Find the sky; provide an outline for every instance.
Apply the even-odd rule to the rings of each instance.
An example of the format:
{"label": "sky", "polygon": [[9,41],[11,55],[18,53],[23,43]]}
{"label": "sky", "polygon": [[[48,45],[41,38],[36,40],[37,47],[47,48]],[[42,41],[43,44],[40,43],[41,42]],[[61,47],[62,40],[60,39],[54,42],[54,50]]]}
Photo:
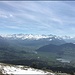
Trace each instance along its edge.
{"label": "sky", "polygon": [[0,34],[17,34],[21,33],[26,34],[43,34],[47,35],[52,34],[61,36],[64,35],[75,36],[75,1],[0,1]]}

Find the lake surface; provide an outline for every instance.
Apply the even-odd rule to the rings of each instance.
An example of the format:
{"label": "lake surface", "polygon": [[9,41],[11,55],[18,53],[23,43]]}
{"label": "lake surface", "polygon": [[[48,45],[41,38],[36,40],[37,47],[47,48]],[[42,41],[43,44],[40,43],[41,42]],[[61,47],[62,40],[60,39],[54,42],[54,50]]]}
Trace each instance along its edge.
{"label": "lake surface", "polygon": [[61,58],[57,58],[56,60],[57,60],[64,63],[70,63],[70,60],[65,59]]}

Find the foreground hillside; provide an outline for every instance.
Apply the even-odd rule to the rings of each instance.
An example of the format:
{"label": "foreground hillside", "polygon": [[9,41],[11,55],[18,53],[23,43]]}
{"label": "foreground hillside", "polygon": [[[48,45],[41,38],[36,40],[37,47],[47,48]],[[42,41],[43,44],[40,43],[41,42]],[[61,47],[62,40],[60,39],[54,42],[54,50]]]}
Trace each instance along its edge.
{"label": "foreground hillside", "polygon": [[63,73],[54,73],[42,70],[32,68],[27,66],[15,65],[8,64],[0,63],[0,75],[15,75],[20,74],[20,75],[25,74],[29,74],[33,75],[31,74],[38,75],[42,75],[40,74],[45,75],[69,75],[71,74]]}
{"label": "foreground hillside", "polygon": [[19,74],[38,74],[36,75],[40,74],[47,75],[47,74],[52,75],[56,75],[54,73],[48,72],[41,70],[36,69],[25,66],[18,65],[16,66],[17,65],[12,65],[0,63],[0,72],[3,74],[16,74],[14,75]]}

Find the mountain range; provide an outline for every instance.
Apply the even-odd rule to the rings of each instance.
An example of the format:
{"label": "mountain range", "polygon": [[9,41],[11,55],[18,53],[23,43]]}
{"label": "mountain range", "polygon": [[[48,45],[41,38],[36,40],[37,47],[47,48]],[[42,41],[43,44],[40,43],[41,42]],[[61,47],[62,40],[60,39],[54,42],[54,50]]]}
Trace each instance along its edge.
{"label": "mountain range", "polygon": [[75,43],[75,37],[67,36],[60,36],[49,34],[51,35],[43,35],[45,34],[41,35],[39,35],[35,34],[37,35],[29,34],[0,34],[0,35],[6,39],[13,39],[26,40],[37,40],[44,39],[48,39],[48,41],[52,41],[53,39],[64,40],[64,41],[69,43],[70,42]]}
{"label": "mountain range", "polygon": [[51,53],[56,53],[60,55],[63,55],[67,53],[68,54],[73,54],[74,56],[75,50],[75,44],[71,43],[64,43],[66,44],[56,45],[52,44],[46,45],[42,47],[41,46],[38,50],[37,48],[37,52],[51,52],[49,53],[53,52]]}
{"label": "mountain range", "polygon": [[75,37],[68,36],[64,35],[66,36],[60,36],[49,34],[51,35],[47,35],[41,34],[43,35],[33,34],[0,34],[2,37],[9,38],[17,39],[18,38],[23,40],[26,39],[35,39],[36,40],[44,38],[53,38],[53,37],[61,40],[62,39],[75,39]]}
{"label": "mountain range", "polygon": [[[59,54],[63,54],[67,53],[68,54],[73,52],[74,50],[75,52],[75,45],[72,41],[70,44],[69,40],[67,43],[67,41],[63,39],[63,36],[62,38],[54,35],[39,35],[25,34],[13,34],[9,35],[1,35],[0,38],[0,51],[4,52],[2,50],[2,49],[7,52],[10,52],[11,54],[15,52],[15,53],[18,52],[16,53],[22,52],[26,53],[27,52],[34,52],[34,50],[38,52],[40,51],[45,52],[54,52]],[[66,38],[67,40],[72,39],[72,38],[66,36]]]}
{"label": "mountain range", "polygon": [[[62,65],[63,67],[63,63],[62,63],[56,60],[59,58],[65,58],[70,60],[70,62],[74,62],[75,60],[75,45],[73,39],[74,41],[74,38],[66,37],[67,38],[60,37],[53,35],[40,35],[24,34],[12,34],[10,35],[1,35],[0,38],[0,62],[4,63],[17,64],[24,65],[33,66],[37,68],[37,67],[40,68],[44,68],[44,67],[48,68],[48,66],[52,66],[52,65],[56,66],[60,66]],[[74,63],[69,63],[71,64],[67,64],[73,66],[74,66]],[[65,65],[67,65],[66,63]]]}
{"label": "mountain range", "polygon": [[52,44],[62,44],[66,42],[61,38],[57,36],[53,35],[39,35],[25,34],[14,34],[10,35],[0,35],[5,39],[9,41],[7,42],[14,43],[14,42],[21,45],[46,45],[51,43]]}

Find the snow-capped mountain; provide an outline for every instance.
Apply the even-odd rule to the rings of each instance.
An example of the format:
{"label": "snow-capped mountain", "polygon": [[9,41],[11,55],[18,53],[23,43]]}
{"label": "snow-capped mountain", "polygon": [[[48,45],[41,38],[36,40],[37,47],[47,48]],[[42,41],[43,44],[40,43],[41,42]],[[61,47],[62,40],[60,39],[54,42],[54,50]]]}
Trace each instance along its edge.
{"label": "snow-capped mountain", "polygon": [[60,40],[62,39],[58,36],[52,35],[39,35],[27,34],[4,34],[6,35],[1,34],[2,37],[7,38],[20,39],[24,40],[25,39],[31,39],[36,40],[41,39],[50,38],[51,41],[52,39],[51,38],[61,39]]}
{"label": "snow-capped mountain", "polygon": [[51,35],[39,35],[35,34],[37,35],[29,34],[3,34],[5,35],[1,34],[0,34],[4,39],[17,40],[15,39],[20,40],[27,40],[31,41],[29,40],[33,41],[32,40],[36,41],[40,40],[39,41],[41,40],[47,42],[53,42],[51,41],[55,42],[53,41],[58,40],[57,42],[60,41],[64,41],[69,43],[72,42],[70,43],[75,43],[75,37],[67,36],[58,36],[50,34]]}
{"label": "snow-capped mountain", "polygon": [[75,37],[73,36],[74,37],[70,36],[62,36],[61,38],[68,43],[70,43],[70,42],[75,44]]}
{"label": "snow-capped mountain", "polygon": [[75,38],[75,37],[67,36],[61,36],[62,39],[71,39]]}
{"label": "snow-capped mountain", "polygon": [[55,73],[53,73],[41,70],[36,69],[26,66],[16,65],[12,65],[8,64],[0,63],[0,73],[5,74],[7,74],[12,75],[10,74],[15,75],[20,74],[20,75],[25,74],[29,74],[42,75],[40,74],[45,75],[55,75]]}

